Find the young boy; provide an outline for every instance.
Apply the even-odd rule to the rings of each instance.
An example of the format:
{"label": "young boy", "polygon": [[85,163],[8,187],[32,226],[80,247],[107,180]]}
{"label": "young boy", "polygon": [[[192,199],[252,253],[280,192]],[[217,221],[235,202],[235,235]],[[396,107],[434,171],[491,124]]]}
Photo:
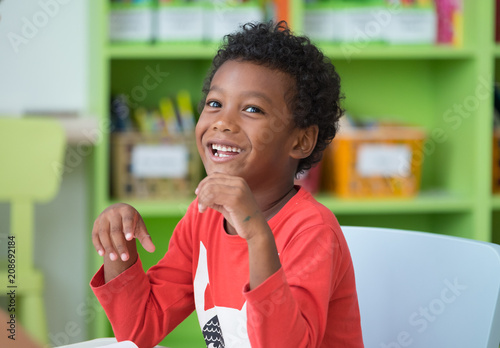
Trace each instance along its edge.
{"label": "young boy", "polygon": [[335,216],[303,189],[294,185],[294,176],[319,161],[323,150],[335,135],[337,123],[342,113],[340,105],[340,79],[333,66],[307,38],[292,35],[284,22],[276,24],[245,24],[242,31],[225,37],[225,43],[216,55],[203,89],[206,97],[196,129],[197,146],[207,174],[195,191],[197,197],[175,229],[167,252],[161,261],[145,274],[137,254],[135,237],[149,253],[155,250],[140,214],[128,204],[118,204],[107,208],[96,220],[92,233],[94,247],[104,259],[104,264],[91,281],[92,289],[103,306],[119,340],[132,340],[141,347],[153,347],[196,309],[207,347],[363,347],[353,267],[348,247]]}

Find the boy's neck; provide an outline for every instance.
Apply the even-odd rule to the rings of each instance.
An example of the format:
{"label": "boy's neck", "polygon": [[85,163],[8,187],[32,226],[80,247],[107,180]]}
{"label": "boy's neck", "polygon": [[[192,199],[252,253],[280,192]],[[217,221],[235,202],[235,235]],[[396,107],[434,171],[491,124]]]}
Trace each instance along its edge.
{"label": "boy's neck", "polygon": [[262,198],[262,202],[259,201],[259,197],[256,197],[257,202],[267,222],[280,211],[285,205],[297,192],[297,190],[294,185],[290,185],[292,186],[284,190],[278,197],[278,195],[266,197],[265,194]]}

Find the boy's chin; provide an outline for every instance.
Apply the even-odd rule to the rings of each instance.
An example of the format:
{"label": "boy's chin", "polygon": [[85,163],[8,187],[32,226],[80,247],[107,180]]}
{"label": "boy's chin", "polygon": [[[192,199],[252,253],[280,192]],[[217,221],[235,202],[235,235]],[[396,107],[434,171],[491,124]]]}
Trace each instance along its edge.
{"label": "boy's chin", "polygon": [[234,172],[236,171],[228,170],[225,168],[212,168],[207,170],[207,168],[205,168],[207,175],[208,176],[214,174],[224,174],[229,175],[236,176],[238,175]]}
{"label": "boy's chin", "polygon": [[207,168],[205,165],[205,171],[207,174],[207,176],[214,174],[223,174],[233,176],[243,177],[243,176],[241,172],[242,171],[237,168],[232,168],[231,166],[219,165],[213,165]]}

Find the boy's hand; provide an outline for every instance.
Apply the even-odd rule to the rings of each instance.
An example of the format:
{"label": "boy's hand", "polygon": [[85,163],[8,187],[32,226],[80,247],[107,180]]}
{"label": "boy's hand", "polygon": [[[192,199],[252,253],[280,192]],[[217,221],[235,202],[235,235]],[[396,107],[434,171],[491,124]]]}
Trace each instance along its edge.
{"label": "boy's hand", "polygon": [[92,239],[95,249],[102,256],[108,255],[109,260],[114,261],[120,259],[124,262],[128,261],[135,262],[137,255],[136,244],[134,238],[138,239],[146,251],[153,252],[155,247],[148,232],[140,214],[132,206],[122,203],[118,203],[109,207],[102,212],[95,221],[92,232]]}
{"label": "boy's hand", "polygon": [[252,193],[246,182],[243,178],[219,173],[215,173],[208,176],[201,181],[195,192],[198,196],[199,210],[202,214],[208,207],[220,212],[236,231],[238,235],[247,241],[249,258],[249,285],[251,290],[261,284],[279,269],[281,265],[273,234]]}
{"label": "boy's hand", "polygon": [[199,210],[202,214],[207,208],[211,208],[223,214],[228,223],[234,227],[238,235],[247,240],[251,239],[259,228],[255,228],[257,224],[267,224],[257,204],[251,191],[246,182],[243,178],[226,174],[218,173],[214,173],[203,179],[199,184],[195,192],[198,197]]}

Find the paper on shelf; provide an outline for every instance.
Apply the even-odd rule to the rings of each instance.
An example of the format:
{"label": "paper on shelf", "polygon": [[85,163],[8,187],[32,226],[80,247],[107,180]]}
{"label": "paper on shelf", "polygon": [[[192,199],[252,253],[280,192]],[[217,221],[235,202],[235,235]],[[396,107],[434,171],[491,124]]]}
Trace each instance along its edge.
{"label": "paper on shelf", "polygon": [[360,145],[356,162],[356,168],[358,173],[363,177],[379,176],[392,177],[396,176],[403,177],[408,177],[410,174],[410,168],[409,163],[411,163],[412,155],[412,151],[410,147],[405,145],[391,145],[370,144]]}
{"label": "paper on shelf", "polygon": [[146,178],[183,178],[188,174],[189,168],[189,151],[187,147],[181,144],[177,145],[147,145],[141,144],[134,146],[131,155],[132,173],[135,177]]}

